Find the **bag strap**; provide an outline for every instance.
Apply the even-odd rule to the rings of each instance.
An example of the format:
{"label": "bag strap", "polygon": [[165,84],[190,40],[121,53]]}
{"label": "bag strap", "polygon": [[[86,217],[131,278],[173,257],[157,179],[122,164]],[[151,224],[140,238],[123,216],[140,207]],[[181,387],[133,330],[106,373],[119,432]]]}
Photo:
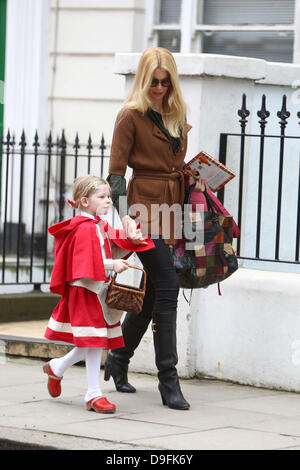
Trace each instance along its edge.
{"label": "bag strap", "polygon": [[203,193],[205,197],[207,202],[207,206],[210,211],[211,211],[213,215],[216,215],[216,211],[214,209],[213,205],[212,200],[208,194],[206,190],[204,190]]}
{"label": "bag strap", "polygon": [[[213,215],[217,215],[215,210],[214,209],[213,205],[212,200],[208,194],[206,190],[204,190],[203,193],[206,199],[208,210],[210,210],[211,211]],[[185,194],[185,197],[184,204],[190,204],[190,200],[193,189],[194,191],[195,185],[196,184],[191,184]]]}
{"label": "bag strap", "polygon": [[185,195],[184,204],[189,204],[190,202],[190,200],[191,194],[195,187],[195,184],[193,184],[189,186],[188,190],[186,190]]}
{"label": "bag strap", "polygon": [[[145,270],[137,266],[128,264],[128,267],[135,269],[137,269],[143,272],[143,285],[142,290],[145,291],[146,285],[146,281],[147,275]],[[115,273],[112,277],[111,281],[113,285],[115,281],[118,273]]]}

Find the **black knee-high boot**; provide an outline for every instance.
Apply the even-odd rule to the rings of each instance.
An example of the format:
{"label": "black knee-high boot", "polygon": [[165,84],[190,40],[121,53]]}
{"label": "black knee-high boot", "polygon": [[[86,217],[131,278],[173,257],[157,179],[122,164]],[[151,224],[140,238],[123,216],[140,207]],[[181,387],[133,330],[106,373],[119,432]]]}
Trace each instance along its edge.
{"label": "black knee-high boot", "polygon": [[127,313],[122,324],[122,330],[125,346],[122,348],[115,349],[109,352],[105,365],[104,380],[107,381],[112,377],[117,391],[127,393],[133,393],[137,391],[128,381],[128,368],[129,362],[147,329],[151,319],[141,315],[136,315],[129,313]]}
{"label": "black knee-high boot", "polygon": [[190,408],[189,404],[184,398],[180,386],[176,366],[178,361],[176,339],[176,311],[166,311],[153,314],[153,326],[152,324],[155,353],[155,359],[158,370],[158,375],[159,383],[158,387],[162,398],[163,404],[168,406],[173,409],[186,410]]}

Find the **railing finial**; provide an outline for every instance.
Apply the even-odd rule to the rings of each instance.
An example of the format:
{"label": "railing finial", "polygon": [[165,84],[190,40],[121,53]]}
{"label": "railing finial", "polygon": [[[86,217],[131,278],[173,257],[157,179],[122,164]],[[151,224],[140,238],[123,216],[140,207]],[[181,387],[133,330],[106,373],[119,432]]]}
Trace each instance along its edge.
{"label": "railing finial", "polygon": [[248,122],[246,118],[250,115],[250,111],[246,109],[246,94],[244,93],[242,97],[242,106],[240,110],[238,110],[238,114],[241,118],[239,121],[241,125],[242,131],[244,134],[246,126],[247,122]]}
{"label": "railing finial", "polygon": [[262,96],[262,103],[260,111],[257,112],[257,114],[260,119],[259,123],[262,130],[264,130],[267,123],[266,119],[270,116],[270,112],[266,110],[266,97],[264,93]]}
{"label": "railing finial", "polygon": [[281,131],[284,132],[284,130],[287,124],[287,120],[290,116],[290,112],[286,110],[286,95],[283,95],[282,103],[282,107],[281,110],[277,112],[277,115],[280,119],[279,123],[281,128]]}

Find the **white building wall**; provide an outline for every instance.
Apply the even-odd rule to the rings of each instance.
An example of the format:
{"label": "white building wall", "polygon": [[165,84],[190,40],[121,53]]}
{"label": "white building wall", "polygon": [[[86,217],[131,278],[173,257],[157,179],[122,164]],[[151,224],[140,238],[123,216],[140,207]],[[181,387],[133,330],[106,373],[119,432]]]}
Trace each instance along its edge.
{"label": "white building wall", "polygon": [[[78,131],[82,151],[86,154],[86,146],[90,132],[94,145],[94,152],[99,156],[99,145],[103,133],[106,141],[108,155],[115,117],[122,104],[124,97],[124,77],[113,74],[114,56],[117,51],[140,51],[144,49],[144,0],[21,0],[9,0],[7,12],[7,42],[5,92],[5,133],[9,128],[15,135],[18,146],[23,128],[27,138],[27,152],[31,147],[37,129],[42,147],[50,129],[55,142],[65,128],[67,142],[73,145],[75,136]],[[5,195],[6,184],[9,184],[8,222],[17,223],[19,215],[19,200],[18,193],[20,174],[20,157],[15,157],[10,163],[9,179],[6,183],[6,159],[3,157],[2,180],[2,191]],[[46,162],[40,157],[37,179],[39,185],[36,218],[36,230],[40,230],[42,223],[38,207],[42,204],[45,185]],[[32,194],[25,191],[23,199],[23,219],[26,223],[26,231],[31,231]],[[32,186],[34,162],[33,157],[27,156],[25,164],[24,176],[27,184]],[[51,167],[51,183],[50,200],[54,200],[56,162],[53,156]],[[74,173],[70,169],[67,161],[67,183],[72,184]],[[49,223],[54,220],[55,208],[51,205]],[[6,200],[2,196],[2,209]]]}
{"label": "white building wall", "polygon": [[124,99],[124,77],[113,74],[114,56],[116,52],[142,51],[145,47],[144,36],[144,0],[87,0],[83,2],[78,0],[51,0],[51,26],[47,117],[48,127],[54,131],[55,135],[60,133],[64,127],[67,132],[67,139],[72,141],[78,131],[80,139],[86,144],[90,132],[94,141],[99,143],[103,132],[108,145],[110,144],[115,117]]}

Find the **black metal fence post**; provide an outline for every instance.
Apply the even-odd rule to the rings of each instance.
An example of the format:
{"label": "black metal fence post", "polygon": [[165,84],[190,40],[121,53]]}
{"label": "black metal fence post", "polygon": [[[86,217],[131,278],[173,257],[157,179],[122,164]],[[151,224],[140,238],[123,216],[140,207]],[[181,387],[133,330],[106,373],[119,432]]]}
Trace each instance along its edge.
{"label": "black metal fence post", "polygon": [[52,135],[51,130],[47,140],[47,159],[46,182],[46,207],[44,225],[44,254],[43,277],[43,282],[46,283],[47,258],[48,236],[48,231],[49,209],[49,203],[50,183],[51,169],[52,149],[54,146],[52,139]]}
{"label": "black metal fence post", "polygon": [[104,136],[102,133],[100,148],[101,164],[101,177],[103,177],[103,173],[104,157],[104,153],[106,149],[105,141]]}
{"label": "black metal fence post", "polygon": [[257,112],[258,117],[261,117],[259,122],[261,130],[260,145],[259,170],[258,196],[257,215],[256,243],[256,258],[259,258],[260,250],[261,221],[262,196],[263,183],[264,163],[264,154],[265,132],[265,128],[267,123],[266,119],[270,116],[270,112],[266,110],[266,98],[264,94],[262,97],[262,103],[260,111]]}
{"label": "black metal fence post", "polygon": [[276,238],[275,259],[279,260],[280,239],[281,221],[281,214],[282,194],[283,172],[284,151],[285,135],[285,128],[287,124],[287,120],[290,115],[286,108],[286,94],[283,96],[281,112],[280,110],[277,115],[280,119],[279,123],[281,128],[280,147],[279,170],[278,192],[277,211],[277,219]]}
{"label": "black metal fence post", "polygon": [[299,262],[300,261],[299,257],[300,243],[300,157],[299,159],[299,163],[298,182],[298,196],[297,213],[296,232],[296,241],[295,256],[295,260]]}
{"label": "black metal fence post", "polygon": [[75,155],[74,172],[74,178],[75,180],[77,176],[78,166],[78,154],[80,147],[78,133],[76,133],[75,142],[74,146],[73,147],[75,151]]}
{"label": "black metal fence post", "polygon": [[34,139],[33,147],[34,151],[34,163],[33,182],[32,197],[33,201],[32,212],[31,235],[30,240],[30,282],[32,282],[33,278],[33,267],[34,245],[35,222],[36,210],[36,186],[37,172],[37,168],[38,148],[40,147],[38,135],[37,131],[36,131]]}
{"label": "black metal fence post", "polygon": [[66,150],[67,144],[66,142],[64,130],[63,129],[60,144],[61,151],[60,154],[60,178],[59,199],[59,221],[62,221],[64,217],[65,195],[65,179],[66,157]]}
{"label": "black metal fence post", "polygon": [[11,137],[9,130],[6,138],[6,142],[3,142],[3,145],[6,146],[6,184],[5,188],[4,211],[4,218],[2,242],[2,283],[6,282],[5,281],[6,254],[6,247],[7,225],[7,220],[8,198],[8,188],[9,174],[10,152],[10,146],[12,146]]}
{"label": "black metal fence post", "polygon": [[[26,143],[26,139],[24,129],[21,136],[20,147],[20,170],[19,193],[18,221],[17,240],[17,253],[16,276],[16,282],[19,283],[19,274],[20,258],[21,246],[20,248],[21,238],[22,221],[23,197],[23,191],[24,171],[25,149],[27,144]],[[22,239],[24,239],[23,235]]]}
{"label": "black metal fence post", "polygon": [[[225,166],[226,166],[227,146],[228,138],[227,134],[220,133],[219,154],[219,161]],[[223,205],[224,203],[224,187],[222,187],[218,192],[217,194],[218,198]]]}
{"label": "black metal fence post", "polygon": [[[238,114],[241,119],[239,120],[241,127],[240,155],[239,181],[239,189],[238,212],[238,225],[242,230],[242,219],[243,197],[243,191],[244,169],[245,147],[245,134],[247,121],[247,117],[250,115],[250,111],[246,107],[246,96],[247,95],[243,94],[242,101],[242,106],[240,110],[238,110]],[[237,253],[239,256],[240,252],[241,242],[241,238],[239,236],[237,243]]]}
{"label": "black metal fence post", "polygon": [[91,155],[93,147],[92,142],[91,136],[89,133],[88,143],[87,147],[86,147],[88,151],[88,169],[87,173],[90,174],[91,160]]}

